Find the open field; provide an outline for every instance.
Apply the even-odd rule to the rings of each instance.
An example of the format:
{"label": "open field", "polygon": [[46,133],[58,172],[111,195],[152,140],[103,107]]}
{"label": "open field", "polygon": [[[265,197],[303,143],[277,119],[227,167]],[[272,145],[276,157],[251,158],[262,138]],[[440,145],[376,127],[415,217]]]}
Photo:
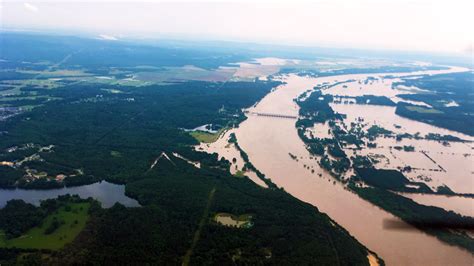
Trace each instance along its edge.
{"label": "open field", "polygon": [[[82,231],[89,217],[88,212],[91,203],[70,203],[54,213],[48,216],[41,225],[33,228],[23,235],[19,237],[7,240],[4,234],[0,230],[0,247],[12,248],[14,247],[28,249],[47,249],[56,250],[61,248],[66,244],[74,240],[77,235]],[[55,217],[60,221],[59,227],[50,234],[45,234],[46,229],[51,226]],[[66,206],[70,207],[70,210],[66,210]]]}
{"label": "open field", "polygon": [[190,135],[200,142],[208,143],[212,143],[216,141],[219,137],[225,130],[226,129],[222,128],[216,133],[212,133],[201,131],[196,131],[190,132]]}
{"label": "open field", "polygon": [[248,214],[237,216],[227,213],[219,213],[215,215],[214,220],[218,223],[223,224],[221,225],[227,226],[241,228],[249,228],[253,226],[253,224],[251,220],[252,216]]}

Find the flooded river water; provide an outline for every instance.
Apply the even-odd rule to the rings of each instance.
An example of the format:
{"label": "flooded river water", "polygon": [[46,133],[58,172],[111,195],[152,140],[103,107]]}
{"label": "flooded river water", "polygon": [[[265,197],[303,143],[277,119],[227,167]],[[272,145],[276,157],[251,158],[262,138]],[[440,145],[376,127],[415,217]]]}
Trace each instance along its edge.
{"label": "flooded river water", "polygon": [[[236,134],[240,147],[247,152],[252,163],[278,186],[299,199],[315,206],[345,228],[362,243],[382,257],[388,265],[472,265],[473,257],[469,252],[446,244],[416,229],[400,231],[384,229],[384,221],[394,220],[399,221],[397,217],[365,201],[338,183],[324,170],[320,168],[317,162],[306,149],[304,144],[297,134],[294,119],[257,116],[249,115],[247,120],[236,129],[231,130]],[[377,76],[377,74],[363,75],[358,74],[317,78],[300,77],[295,75],[291,75],[283,77],[285,84],[269,94],[260,102],[248,111],[253,112],[298,116],[298,108],[293,99],[317,85],[326,82],[342,81],[352,79],[364,79],[369,76]],[[289,153],[297,156],[298,160],[291,159]]]}

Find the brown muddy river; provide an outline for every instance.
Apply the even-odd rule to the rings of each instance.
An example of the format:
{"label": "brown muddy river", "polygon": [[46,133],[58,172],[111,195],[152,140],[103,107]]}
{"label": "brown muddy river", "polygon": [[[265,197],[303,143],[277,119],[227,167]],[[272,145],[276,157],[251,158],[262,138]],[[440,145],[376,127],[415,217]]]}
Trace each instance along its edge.
{"label": "brown muddy river", "polygon": [[[247,120],[236,129],[231,130],[236,134],[240,146],[247,152],[252,163],[277,185],[296,197],[315,206],[321,211],[328,214],[331,218],[346,229],[363,244],[383,258],[388,265],[473,265],[473,256],[468,252],[456,247],[450,246],[416,229],[401,231],[384,229],[384,221],[396,220],[401,222],[398,218],[383,210],[363,200],[340,184],[336,182],[326,171],[320,168],[316,160],[310,156],[302,140],[298,137],[294,119],[268,117],[249,115]],[[347,80],[352,79],[365,79],[369,76],[382,76],[387,74],[379,74],[362,75],[350,75],[315,78],[299,77],[295,75],[286,76],[282,78],[286,83],[268,95],[248,111],[255,112],[296,116],[299,109],[293,100],[307,90],[321,83]],[[226,148],[221,144],[220,149],[213,146],[213,152],[218,152],[228,159],[223,153]],[[298,161],[292,159],[288,153],[298,156]],[[395,74],[402,77],[405,74]]]}

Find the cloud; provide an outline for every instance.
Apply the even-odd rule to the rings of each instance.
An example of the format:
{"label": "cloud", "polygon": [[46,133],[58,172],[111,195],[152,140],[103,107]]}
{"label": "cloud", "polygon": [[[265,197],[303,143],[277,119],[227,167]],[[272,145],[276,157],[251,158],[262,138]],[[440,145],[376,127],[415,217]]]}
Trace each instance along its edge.
{"label": "cloud", "polygon": [[119,39],[113,36],[104,34],[100,34],[99,37],[99,39],[106,40],[110,40],[115,41]]}
{"label": "cloud", "polygon": [[29,3],[25,3],[23,4],[26,9],[32,12],[33,12],[37,13],[39,10],[37,6],[36,8],[36,6]]}

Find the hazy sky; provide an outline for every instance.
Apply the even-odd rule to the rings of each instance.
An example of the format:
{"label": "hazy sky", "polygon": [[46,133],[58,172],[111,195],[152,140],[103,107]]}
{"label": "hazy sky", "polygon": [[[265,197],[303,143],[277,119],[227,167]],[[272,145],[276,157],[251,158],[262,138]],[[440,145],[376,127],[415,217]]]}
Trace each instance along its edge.
{"label": "hazy sky", "polygon": [[213,39],[247,41],[272,43],[384,49],[456,52],[472,52],[472,45],[474,37],[474,0],[447,0],[443,1],[431,0],[323,0],[309,1],[299,0],[277,1],[189,1],[185,2],[147,1],[110,1],[106,0],[60,1],[56,0],[42,1],[35,0],[21,1],[0,1],[0,25],[2,29],[56,30],[63,32],[89,32],[101,37],[112,39],[130,36],[137,37],[163,37]]}

